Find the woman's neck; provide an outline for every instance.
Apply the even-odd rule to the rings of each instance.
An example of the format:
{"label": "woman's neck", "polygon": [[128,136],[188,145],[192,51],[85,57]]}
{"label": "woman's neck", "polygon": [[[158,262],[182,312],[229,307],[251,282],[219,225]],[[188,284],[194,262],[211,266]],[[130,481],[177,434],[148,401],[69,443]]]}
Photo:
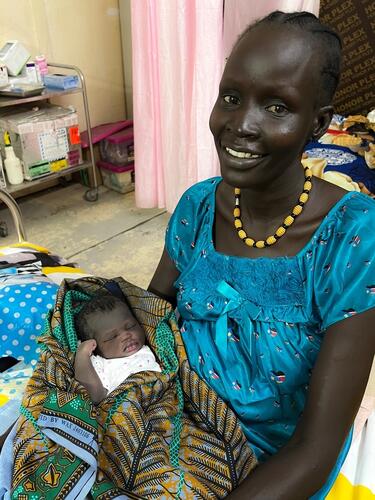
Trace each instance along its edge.
{"label": "woman's neck", "polygon": [[[241,188],[241,214],[251,222],[257,221],[278,219],[283,216],[291,212],[303,190],[304,178],[304,173],[302,168],[297,172],[292,175],[286,173],[265,186],[254,186],[246,188]],[[228,185],[225,188],[229,196],[232,196],[234,201],[234,188]]]}

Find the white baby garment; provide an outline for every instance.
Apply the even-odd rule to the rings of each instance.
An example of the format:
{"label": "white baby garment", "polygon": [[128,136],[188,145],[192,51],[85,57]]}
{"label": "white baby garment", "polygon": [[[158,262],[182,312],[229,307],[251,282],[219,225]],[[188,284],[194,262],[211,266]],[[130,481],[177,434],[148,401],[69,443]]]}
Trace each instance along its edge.
{"label": "white baby garment", "polygon": [[161,372],[161,368],[156,359],[153,353],[149,347],[145,345],[137,352],[127,357],[108,359],[102,357],[98,355],[92,355],[91,359],[93,366],[99,377],[104,387],[110,392],[117,388],[126,378],[135,373],[143,371],[154,371]]}

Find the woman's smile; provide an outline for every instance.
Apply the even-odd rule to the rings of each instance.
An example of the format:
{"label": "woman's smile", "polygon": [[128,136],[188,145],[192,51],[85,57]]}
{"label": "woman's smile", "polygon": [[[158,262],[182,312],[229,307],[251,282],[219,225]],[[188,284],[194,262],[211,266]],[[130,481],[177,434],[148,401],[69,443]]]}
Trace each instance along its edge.
{"label": "woman's smile", "polygon": [[261,154],[255,150],[251,150],[247,148],[232,147],[226,146],[222,146],[219,153],[219,156],[222,155],[221,161],[222,159],[230,168],[243,170],[247,169],[251,169],[259,165],[267,155]]}
{"label": "woman's smile", "polygon": [[231,156],[235,157],[236,158],[253,159],[257,159],[262,157],[263,155],[245,151],[239,151],[232,149],[228,147],[224,147],[225,151]]}

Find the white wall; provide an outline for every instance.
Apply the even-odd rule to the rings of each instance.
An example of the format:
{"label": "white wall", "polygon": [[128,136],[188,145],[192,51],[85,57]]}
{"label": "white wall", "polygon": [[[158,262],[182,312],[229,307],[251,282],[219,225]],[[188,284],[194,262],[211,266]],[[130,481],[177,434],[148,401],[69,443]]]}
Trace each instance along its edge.
{"label": "white wall", "polygon": [[[38,54],[44,54],[49,61],[75,65],[82,70],[86,78],[91,119],[91,125],[124,119],[126,114],[120,25],[118,0],[11,0],[13,1],[0,0],[0,45],[9,39],[16,39],[22,42],[31,54],[32,58]],[[65,104],[74,104],[79,111],[81,128],[85,128],[81,101],[78,96],[68,96],[63,99]]]}

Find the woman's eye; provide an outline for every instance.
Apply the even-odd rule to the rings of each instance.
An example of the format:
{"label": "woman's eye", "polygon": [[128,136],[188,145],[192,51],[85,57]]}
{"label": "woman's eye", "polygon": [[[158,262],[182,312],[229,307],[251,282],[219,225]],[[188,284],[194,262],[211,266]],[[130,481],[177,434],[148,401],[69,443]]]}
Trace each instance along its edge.
{"label": "woman's eye", "polygon": [[273,104],[275,105],[268,106],[266,109],[272,113],[276,114],[277,115],[283,115],[287,113],[288,112],[287,108],[283,105],[279,104]]}
{"label": "woman's eye", "polygon": [[227,95],[223,96],[224,103],[235,105],[239,104],[239,99],[236,97],[232,95]]}

